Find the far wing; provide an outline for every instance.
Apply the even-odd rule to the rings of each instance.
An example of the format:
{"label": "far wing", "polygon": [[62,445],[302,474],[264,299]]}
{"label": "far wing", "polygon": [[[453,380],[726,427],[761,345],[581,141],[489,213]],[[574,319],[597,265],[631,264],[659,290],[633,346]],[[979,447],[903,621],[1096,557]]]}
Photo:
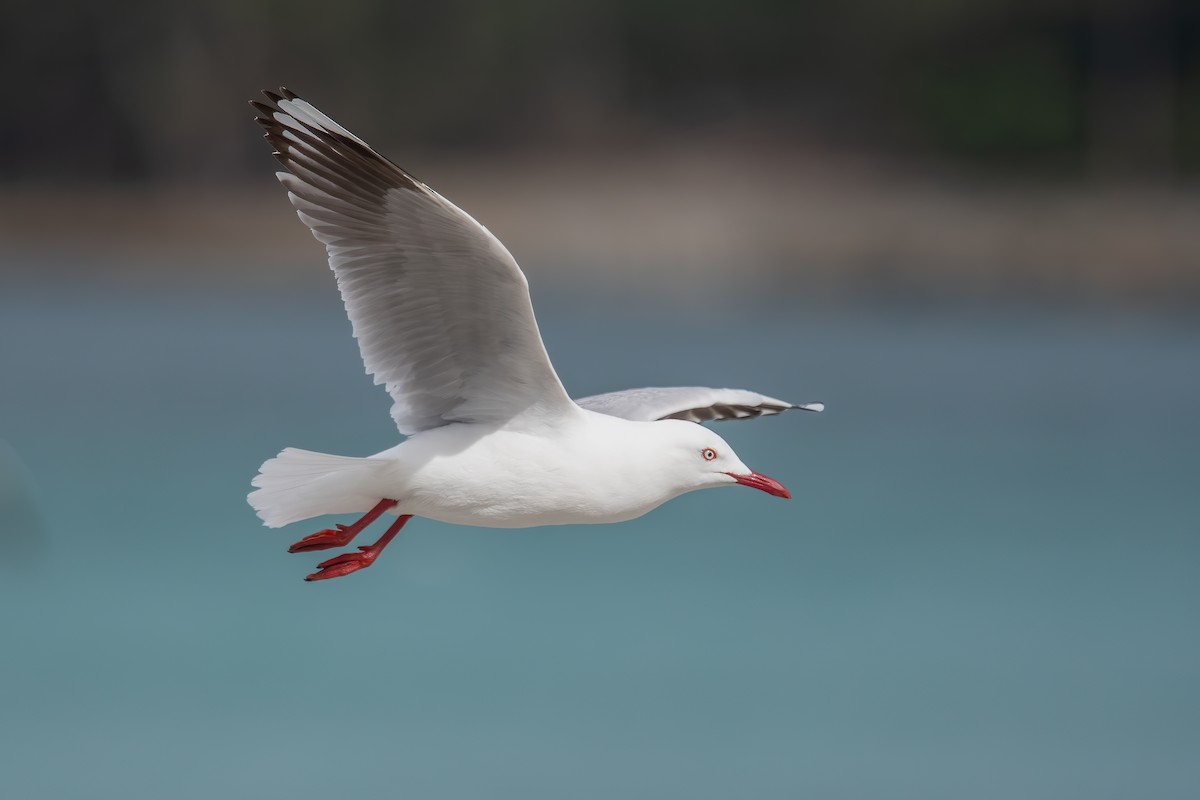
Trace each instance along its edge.
{"label": "far wing", "polygon": [[632,420],[647,421],[674,419],[697,422],[750,418],[778,414],[790,408],[818,412],[824,409],[824,403],[794,404],[746,390],[702,387],[649,387],[608,393],[575,400],[580,407],[596,412]]}

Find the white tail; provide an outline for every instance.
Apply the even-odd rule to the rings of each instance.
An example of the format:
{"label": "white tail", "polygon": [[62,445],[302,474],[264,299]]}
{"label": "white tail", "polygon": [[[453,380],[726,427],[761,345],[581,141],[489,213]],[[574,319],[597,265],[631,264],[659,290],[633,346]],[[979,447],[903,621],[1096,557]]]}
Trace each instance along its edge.
{"label": "white tail", "polygon": [[290,448],[286,448],[275,457],[265,462],[251,484],[257,489],[248,495],[247,500],[267,527],[274,528],[319,515],[369,511],[382,497],[375,494],[380,472],[390,462],[378,459],[348,457]]}

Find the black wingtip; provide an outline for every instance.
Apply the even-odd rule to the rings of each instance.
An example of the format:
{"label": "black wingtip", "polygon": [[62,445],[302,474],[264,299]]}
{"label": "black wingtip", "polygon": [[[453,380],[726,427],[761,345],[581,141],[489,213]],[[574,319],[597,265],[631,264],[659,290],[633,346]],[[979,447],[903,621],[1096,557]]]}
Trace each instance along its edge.
{"label": "black wingtip", "polygon": [[[426,186],[351,134],[347,134],[334,123],[331,128],[319,121],[322,115],[318,111],[316,119],[301,109],[294,115],[280,103],[301,99],[298,95],[282,85],[277,92],[265,89],[261,92],[267,102],[251,99],[250,104],[259,115],[254,119],[265,131],[264,137],[273,148],[275,158],[289,171],[294,172],[297,164],[322,175],[324,180],[338,183],[349,180],[357,181],[359,186],[355,191],[377,192],[381,195],[392,189],[405,189],[418,192],[429,191]],[[298,158],[289,154],[296,150],[295,142],[301,142],[306,153]]]}

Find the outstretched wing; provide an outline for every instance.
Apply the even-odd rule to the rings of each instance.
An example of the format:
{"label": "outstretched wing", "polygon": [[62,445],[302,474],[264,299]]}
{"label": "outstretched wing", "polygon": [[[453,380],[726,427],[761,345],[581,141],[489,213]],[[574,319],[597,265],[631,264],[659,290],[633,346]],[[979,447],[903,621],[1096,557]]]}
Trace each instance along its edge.
{"label": "outstretched wing", "polygon": [[524,413],[552,416],[574,410],[541,342],[524,275],[505,247],[476,220],[370,148],[366,143],[290,91],[281,88],[281,94],[264,92],[269,102],[252,102],[277,158],[288,171],[277,174],[300,218],[325,246],[367,371],[393,398],[392,415],[401,433],[410,434],[456,422],[504,422]]}
{"label": "outstretched wing", "polygon": [[575,400],[579,406],[600,413],[632,420],[649,421],[667,419],[677,419],[699,423],[709,421],[750,418],[778,414],[791,408],[818,412],[824,409],[824,403],[794,404],[746,390],[699,387],[649,387],[602,394]]}

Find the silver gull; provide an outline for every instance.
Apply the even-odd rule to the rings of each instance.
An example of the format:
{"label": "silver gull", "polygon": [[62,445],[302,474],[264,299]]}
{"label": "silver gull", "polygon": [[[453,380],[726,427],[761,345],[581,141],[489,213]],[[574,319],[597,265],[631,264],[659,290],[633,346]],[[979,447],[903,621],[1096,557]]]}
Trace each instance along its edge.
{"label": "silver gull", "polygon": [[536,324],[525,276],[502,243],[474,219],[295,94],[285,89],[252,103],[285,172],[276,173],[301,219],[325,246],[367,371],[393,398],[391,414],[404,441],[365,459],[287,448],[262,465],[247,500],[269,528],[321,515],[362,513],[358,522],[320,531],[295,542],[290,553],[345,546],[383,514],[398,517],[377,542],[322,562],[305,580],[336,578],[370,566],[410,518],[417,516],[458,524],[499,528],[627,521],[689,491],[741,484],[784,498],[791,496],[780,483],[747,467],[721,437],[696,423],[772,415],[789,409],[822,410],[820,402],[798,405],[745,390],[690,387],[632,389],[571,400],[551,364]]}

